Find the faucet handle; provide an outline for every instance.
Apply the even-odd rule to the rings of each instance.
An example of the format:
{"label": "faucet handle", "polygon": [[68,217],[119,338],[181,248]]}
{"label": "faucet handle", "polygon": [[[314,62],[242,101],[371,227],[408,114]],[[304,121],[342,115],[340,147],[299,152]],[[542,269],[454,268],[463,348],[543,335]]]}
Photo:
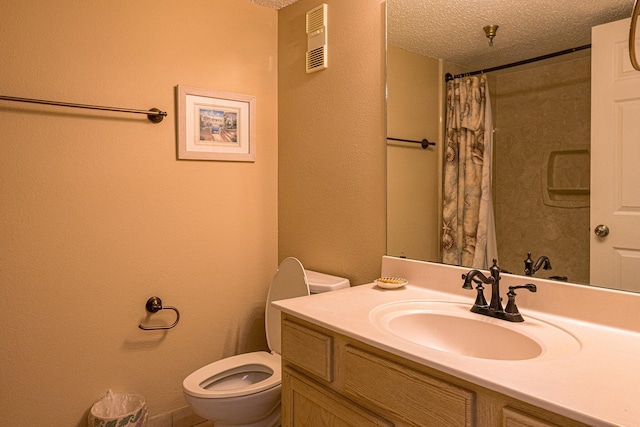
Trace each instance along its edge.
{"label": "faucet handle", "polygon": [[471,283],[472,280],[476,285],[476,289],[477,293],[475,302],[473,307],[484,307],[488,306],[483,292],[484,288],[482,281],[473,277],[469,280],[467,280],[468,274],[462,274],[462,277],[465,281],[462,287],[464,289],[473,290],[473,286]]}
{"label": "faucet handle", "polygon": [[477,293],[475,302],[474,303],[474,307],[488,307],[488,304],[485,298],[483,293],[484,289],[482,282],[479,282],[476,288]]}
{"label": "faucet handle", "polygon": [[508,316],[510,321],[520,322],[524,321],[516,305],[515,300],[516,295],[515,290],[518,289],[526,289],[532,292],[537,292],[537,287],[533,284],[523,284],[525,285],[509,286],[509,291],[507,292],[508,302],[505,308],[505,315]]}
{"label": "faucet handle", "polygon": [[526,289],[530,291],[531,292],[537,292],[537,288],[536,285],[532,284],[523,284],[525,285],[509,286],[509,290],[508,295],[510,291],[512,293],[515,295],[514,289]]}

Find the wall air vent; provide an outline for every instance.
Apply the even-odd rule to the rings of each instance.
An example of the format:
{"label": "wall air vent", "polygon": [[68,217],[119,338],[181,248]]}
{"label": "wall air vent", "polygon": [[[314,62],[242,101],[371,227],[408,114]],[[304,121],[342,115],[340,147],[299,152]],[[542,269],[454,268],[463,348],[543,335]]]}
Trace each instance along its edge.
{"label": "wall air vent", "polygon": [[322,4],[306,13],[306,29],[308,45],[308,49],[306,53],[306,72],[311,73],[328,68],[327,61],[327,4]]}

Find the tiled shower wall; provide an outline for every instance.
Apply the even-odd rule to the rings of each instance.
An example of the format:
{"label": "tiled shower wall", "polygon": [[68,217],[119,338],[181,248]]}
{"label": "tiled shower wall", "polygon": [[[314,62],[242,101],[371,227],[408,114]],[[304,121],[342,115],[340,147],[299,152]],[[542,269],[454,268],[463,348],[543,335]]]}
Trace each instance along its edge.
{"label": "tiled shower wall", "polygon": [[[523,275],[523,261],[530,250],[534,259],[544,254],[551,259],[553,268],[550,272],[542,271],[536,276],[545,277],[552,275],[567,276],[571,282],[589,283],[589,217],[588,194],[570,194],[565,197],[587,198],[583,207],[557,206],[544,202],[544,193],[549,191],[545,184],[545,174],[550,174],[544,153],[573,148],[580,149],[590,144],[590,57],[584,57],[554,64],[498,75],[496,81],[494,118],[495,166],[494,175],[496,227],[501,268]],[[588,161],[578,160],[564,171],[568,181],[576,181],[575,186],[588,186],[589,168]]]}

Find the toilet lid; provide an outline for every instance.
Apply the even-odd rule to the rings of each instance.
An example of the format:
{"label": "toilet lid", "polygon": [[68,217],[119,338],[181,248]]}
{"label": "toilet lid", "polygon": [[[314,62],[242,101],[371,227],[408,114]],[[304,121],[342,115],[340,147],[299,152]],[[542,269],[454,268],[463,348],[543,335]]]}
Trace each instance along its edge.
{"label": "toilet lid", "polygon": [[271,302],[291,298],[309,295],[309,290],[304,269],[300,261],[293,257],[289,257],[282,261],[273,279],[270,287],[265,310],[265,327],[267,340],[270,350],[279,354],[281,353],[281,313],[279,309],[272,307]]}

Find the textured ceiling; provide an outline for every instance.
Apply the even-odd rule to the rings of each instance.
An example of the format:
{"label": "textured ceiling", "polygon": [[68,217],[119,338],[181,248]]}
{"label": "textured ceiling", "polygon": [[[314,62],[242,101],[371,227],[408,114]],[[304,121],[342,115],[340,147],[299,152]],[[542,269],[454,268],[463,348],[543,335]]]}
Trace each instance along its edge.
{"label": "textured ceiling", "polygon": [[[634,0],[491,0],[388,0],[388,44],[431,57],[444,59],[464,66],[469,71],[500,65],[572,48],[590,43],[592,26],[631,16]],[[483,29],[487,25],[500,25],[491,48]]]}
{"label": "textured ceiling", "polygon": [[[460,65],[468,71],[487,68],[588,44],[590,44],[590,27],[631,16],[634,0],[413,0],[387,0],[388,16],[388,41],[391,45],[428,56],[443,59]],[[255,3],[275,9],[281,9],[297,0],[250,0]],[[488,41],[482,28],[487,25],[500,25],[493,46],[489,48]]]}
{"label": "textured ceiling", "polygon": [[280,9],[289,5],[293,3],[298,0],[250,0],[251,2],[264,6],[274,9]]}

